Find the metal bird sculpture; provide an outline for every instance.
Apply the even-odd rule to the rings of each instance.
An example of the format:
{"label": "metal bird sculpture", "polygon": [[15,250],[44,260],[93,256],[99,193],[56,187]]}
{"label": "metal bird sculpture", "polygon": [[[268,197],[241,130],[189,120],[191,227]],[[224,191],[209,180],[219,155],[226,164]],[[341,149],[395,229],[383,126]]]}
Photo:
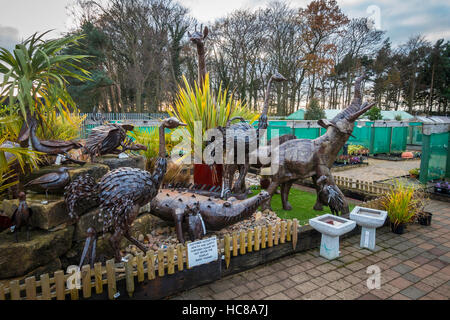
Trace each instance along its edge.
{"label": "metal bird sculpture", "polygon": [[341,192],[337,188],[334,183],[329,183],[329,178],[325,176],[322,176],[317,180],[317,184],[319,187],[318,197],[321,204],[329,207],[333,215],[340,215],[340,213],[344,211],[344,205],[345,203]]}
{"label": "metal bird sculpture", "polygon": [[23,186],[26,188],[33,187],[37,187],[42,190],[47,194],[48,191],[53,191],[62,189],[69,184],[70,180],[70,176],[68,172],[68,168],[64,167],[60,167],[56,172],[52,172],[41,176],[35,179],[30,181]]}
{"label": "metal bird sculpture", "polygon": [[[89,155],[91,159],[91,162],[95,162],[96,156],[107,154],[118,154],[128,150],[147,150],[147,147],[143,145],[133,143],[127,136],[127,131],[132,131],[135,126],[128,124],[106,124],[93,128],[88,137],[83,152]],[[122,149],[117,149],[122,146]]]}
{"label": "metal bird sculpture", "polygon": [[156,196],[161,185],[167,168],[167,163],[165,145],[165,128],[173,128],[186,125],[175,118],[169,118],[162,121],[159,130],[159,157],[156,163],[153,174],[141,169],[125,167],[119,168],[109,172],[97,183],[87,175],[79,176],[70,184],[66,188],[66,194],[65,198],[69,211],[69,215],[76,219],[78,216],[74,209],[80,200],[85,200],[86,196],[95,198],[100,206],[100,217],[103,223],[103,233],[111,232],[112,234],[109,240],[111,246],[115,252],[116,261],[120,261],[121,257],[120,252],[120,241],[124,236],[144,252],[146,251],[146,247],[136,239],[130,235],[130,227],[137,216],[140,208],[149,202]]}
{"label": "metal bird sculpture", "polygon": [[30,222],[32,214],[31,210],[28,206],[26,200],[26,194],[23,192],[19,192],[19,205],[15,210],[12,216],[12,226],[11,228],[13,233],[15,233],[16,242],[19,242],[17,233],[22,227],[27,226],[27,241],[29,241],[29,231],[31,227]]}
{"label": "metal bird sculpture", "polygon": [[51,155],[62,155],[69,161],[83,166],[86,162],[74,159],[72,159],[68,154],[68,152],[73,149],[79,149],[83,147],[80,143],[70,140],[66,141],[58,140],[41,140],[37,137],[36,133],[37,127],[37,119],[30,119],[31,127],[29,135],[31,139],[31,144],[34,150]]}

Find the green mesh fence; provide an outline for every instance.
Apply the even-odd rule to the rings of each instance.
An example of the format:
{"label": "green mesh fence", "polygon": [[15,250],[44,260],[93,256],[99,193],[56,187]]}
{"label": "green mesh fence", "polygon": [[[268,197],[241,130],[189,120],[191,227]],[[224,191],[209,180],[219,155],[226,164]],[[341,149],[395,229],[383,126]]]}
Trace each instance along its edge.
{"label": "green mesh fence", "polygon": [[450,177],[450,166],[449,143],[449,132],[445,132],[443,133],[435,133],[428,135],[423,135],[422,151],[420,177],[420,182],[425,183],[431,180],[446,178]]}

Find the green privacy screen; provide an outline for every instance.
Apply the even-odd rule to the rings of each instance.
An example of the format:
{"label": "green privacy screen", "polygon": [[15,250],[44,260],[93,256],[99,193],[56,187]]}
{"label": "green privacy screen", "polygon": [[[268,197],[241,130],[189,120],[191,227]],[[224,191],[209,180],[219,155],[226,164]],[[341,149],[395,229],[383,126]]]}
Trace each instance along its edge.
{"label": "green privacy screen", "polygon": [[437,133],[433,133],[429,135],[424,134],[423,136],[420,178],[421,183],[425,183],[431,180],[442,179],[445,177],[449,178],[450,176],[449,134],[448,130],[447,132]]}

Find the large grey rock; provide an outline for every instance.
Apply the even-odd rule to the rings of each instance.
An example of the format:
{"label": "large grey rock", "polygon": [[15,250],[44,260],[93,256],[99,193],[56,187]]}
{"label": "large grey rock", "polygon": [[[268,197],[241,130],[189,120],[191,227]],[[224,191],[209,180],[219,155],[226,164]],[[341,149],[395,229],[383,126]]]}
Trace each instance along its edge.
{"label": "large grey rock", "polygon": [[30,232],[30,241],[26,241],[26,232],[19,233],[19,242],[15,243],[15,235],[6,230],[0,234],[0,279],[15,277],[24,275],[33,270],[39,267],[47,265],[67,252],[72,245],[72,238],[74,230],[73,225],[69,227],[53,232],[37,230]]}
{"label": "large grey rock", "polygon": [[134,168],[145,169],[145,159],[143,156],[139,155],[134,155],[128,154],[128,158],[119,158],[118,155],[106,155],[99,157],[96,158],[96,162],[103,164],[108,166],[110,170],[112,170],[123,167],[130,167]]}
{"label": "large grey rock", "polygon": [[[89,227],[93,227],[98,231],[102,231],[102,224],[98,222],[98,208],[89,212],[82,217],[80,219],[75,227],[74,240],[74,245],[66,255],[66,257],[70,264],[78,264],[82,253],[86,236],[87,236],[86,231]],[[137,239],[141,234],[146,235],[155,229],[156,225],[160,224],[162,220],[147,213],[139,216],[136,219],[133,223],[130,229],[130,234]],[[114,252],[109,243],[110,234],[108,233],[99,237],[97,241],[96,255],[97,257],[96,261],[101,261],[103,262],[114,257]],[[120,245],[121,249],[124,249],[131,244],[126,238],[123,238]]]}
{"label": "large grey rock", "polygon": [[[41,194],[27,193],[27,203],[33,212],[31,222],[32,227],[48,230],[59,225],[70,221],[70,217],[67,213],[67,208],[62,196],[52,195],[46,196]],[[3,200],[3,206],[4,214],[11,218],[18,205],[18,199],[13,200]],[[47,200],[48,204],[43,204],[41,200]]]}

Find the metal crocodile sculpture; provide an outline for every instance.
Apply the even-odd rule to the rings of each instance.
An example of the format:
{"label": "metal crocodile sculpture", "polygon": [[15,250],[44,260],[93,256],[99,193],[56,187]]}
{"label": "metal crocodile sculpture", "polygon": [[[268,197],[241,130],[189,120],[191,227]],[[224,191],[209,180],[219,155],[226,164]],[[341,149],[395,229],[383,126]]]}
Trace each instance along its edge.
{"label": "metal crocodile sculpture", "polygon": [[259,194],[247,199],[239,200],[235,198],[231,198],[224,200],[199,194],[197,192],[202,190],[196,190],[179,188],[177,189],[160,189],[157,195],[150,203],[150,213],[166,221],[174,222],[178,240],[183,244],[185,240],[183,234],[186,230],[191,236],[191,241],[198,239],[205,235],[207,231],[217,231],[250,217],[257,209],[260,204],[269,198],[269,194],[265,191],[260,192]]}

